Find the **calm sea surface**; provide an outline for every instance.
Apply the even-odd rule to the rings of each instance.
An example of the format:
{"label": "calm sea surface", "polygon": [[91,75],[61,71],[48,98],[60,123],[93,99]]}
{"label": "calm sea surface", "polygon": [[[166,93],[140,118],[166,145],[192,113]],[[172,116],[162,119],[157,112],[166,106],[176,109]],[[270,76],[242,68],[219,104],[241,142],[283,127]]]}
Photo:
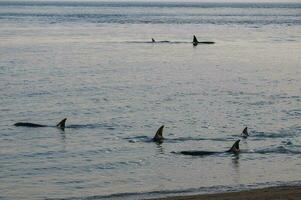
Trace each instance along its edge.
{"label": "calm sea surface", "polygon": [[[194,3],[133,3],[73,2],[26,2],[0,1],[0,199],[136,199],[175,195],[228,191],[279,185],[301,184],[301,3],[284,4]],[[250,138],[241,140],[242,153],[238,156],[222,154],[204,157],[191,157],[172,153],[184,150],[202,150],[223,151],[228,149],[238,137],[245,126],[249,126]],[[165,125],[164,135],[167,140],[161,145],[149,142],[160,125]],[[51,126],[43,128],[14,127],[15,122],[32,122]],[[193,34],[201,41],[215,41],[214,45],[200,45],[193,47],[191,43]],[[65,132],[53,127],[64,117],[68,117]],[[150,43],[152,37],[159,42],[168,39],[169,43]]]}

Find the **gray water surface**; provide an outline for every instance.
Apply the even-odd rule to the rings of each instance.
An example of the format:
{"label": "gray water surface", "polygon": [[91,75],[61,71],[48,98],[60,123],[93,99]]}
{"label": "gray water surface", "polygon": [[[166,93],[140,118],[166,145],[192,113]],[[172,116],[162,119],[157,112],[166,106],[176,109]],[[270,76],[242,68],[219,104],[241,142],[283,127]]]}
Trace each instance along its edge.
{"label": "gray water surface", "polygon": [[[215,192],[300,183],[301,149],[301,70],[300,66],[301,44],[301,4],[258,4],[150,3],[24,2],[0,1],[0,197],[4,199],[135,199],[174,195]],[[184,150],[200,150],[223,151],[231,147],[245,126],[249,127],[250,137],[241,141],[242,152],[239,156],[225,154],[203,157],[191,157],[172,153]],[[14,127],[15,122],[31,122],[54,126],[64,117],[68,118],[65,131],[53,127],[39,128]],[[159,145],[149,141],[161,125],[165,125],[164,134],[166,141]],[[191,46],[192,35],[196,35],[200,41],[215,41],[213,45]],[[150,43],[151,39],[172,41],[170,43]]]}

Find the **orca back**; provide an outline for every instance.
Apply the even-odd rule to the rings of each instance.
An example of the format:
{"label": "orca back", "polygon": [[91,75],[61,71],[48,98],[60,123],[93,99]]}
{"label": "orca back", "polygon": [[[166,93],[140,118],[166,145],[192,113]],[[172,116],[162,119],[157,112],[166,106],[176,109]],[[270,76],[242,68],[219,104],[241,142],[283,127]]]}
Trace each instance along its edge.
{"label": "orca back", "polygon": [[16,126],[33,127],[47,127],[44,125],[32,123],[19,122],[14,124]]}
{"label": "orca back", "polygon": [[214,44],[216,42],[208,41],[201,41],[203,42],[199,42],[197,43],[204,44]]}
{"label": "orca back", "polygon": [[204,151],[181,151],[180,153],[184,155],[197,156],[207,156],[216,154],[231,153],[239,153],[240,149],[239,148],[239,144],[240,140],[237,140],[229,150],[224,152],[220,152]]}
{"label": "orca back", "polygon": [[216,154],[220,152],[203,151],[181,151],[180,153],[184,155],[199,156],[206,156]]}

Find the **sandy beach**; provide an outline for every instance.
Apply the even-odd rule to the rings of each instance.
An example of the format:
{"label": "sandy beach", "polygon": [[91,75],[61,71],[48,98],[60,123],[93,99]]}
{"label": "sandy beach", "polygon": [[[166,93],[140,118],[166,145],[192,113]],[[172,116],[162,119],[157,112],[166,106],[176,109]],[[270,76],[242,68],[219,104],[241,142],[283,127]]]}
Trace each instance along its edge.
{"label": "sandy beach", "polygon": [[163,198],[151,199],[154,200],[242,200],[240,199],[247,200],[271,200],[269,199],[276,200],[300,200],[301,198],[301,186],[291,186],[287,187],[283,186],[284,187],[273,187],[260,189],[246,190],[248,191],[232,192],[227,193],[209,194],[197,195],[187,196],[183,196],[173,197]]}

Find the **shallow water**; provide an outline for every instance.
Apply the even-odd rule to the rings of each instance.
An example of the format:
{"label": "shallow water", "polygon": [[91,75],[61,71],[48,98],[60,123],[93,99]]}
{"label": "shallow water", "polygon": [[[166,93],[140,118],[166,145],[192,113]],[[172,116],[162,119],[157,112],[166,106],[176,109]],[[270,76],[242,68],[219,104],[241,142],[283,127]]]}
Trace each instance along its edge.
{"label": "shallow water", "polygon": [[[300,184],[301,132],[301,70],[300,66],[301,44],[301,4],[254,4],[104,3],[6,2],[0,1],[0,108],[1,114],[0,127],[0,197],[4,199],[89,199],[136,199],[172,195],[226,191],[275,185]],[[238,137],[244,127],[248,125],[251,137],[241,140],[242,153],[238,156],[224,154],[204,157],[191,157],[172,153],[184,150],[198,150],[221,151],[228,150]],[[31,122],[54,126],[64,117],[68,117],[65,132],[53,127],[37,128],[14,127],[15,122]],[[160,145],[149,142],[161,124],[165,125],[164,134],[166,141]],[[215,45],[200,45],[193,47],[191,43],[193,33],[202,41],[215,41]],[[150,43],[151,39],[172,41],[170,43]]]}

